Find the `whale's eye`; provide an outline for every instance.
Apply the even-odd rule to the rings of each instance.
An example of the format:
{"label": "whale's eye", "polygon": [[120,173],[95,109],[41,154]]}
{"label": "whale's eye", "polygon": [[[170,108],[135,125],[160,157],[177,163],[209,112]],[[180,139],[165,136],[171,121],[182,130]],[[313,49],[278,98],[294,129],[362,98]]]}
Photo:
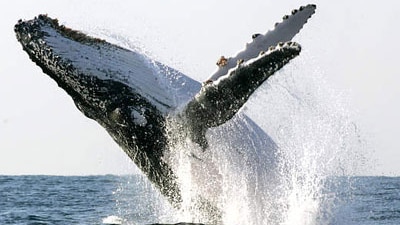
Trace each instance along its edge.
{"label": "whale's eye", "polygon": [[252,35],[252,39],[254,39],[258,37],[259,36],[261,35],[258,33]]}

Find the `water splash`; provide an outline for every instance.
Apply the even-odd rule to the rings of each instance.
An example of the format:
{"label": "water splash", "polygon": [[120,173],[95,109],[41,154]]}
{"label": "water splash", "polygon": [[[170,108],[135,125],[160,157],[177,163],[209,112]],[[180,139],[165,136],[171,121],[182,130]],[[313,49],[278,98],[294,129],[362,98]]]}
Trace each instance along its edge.
{"label": "water splash", "polygon": [[170,161],[181,185],[182,202],[182,216],[180,221],[216,224],[236,224],[240,223],[253,224],[259,224],[277,215],[279,207],[272,201],[278,181],[276,176],[278,162],[276,150],[276,146],[270,137],[250,119],[241,112],[229,122],[217,128],[212,129],[206,134],[210,147],[204,150],[189,140],[177,123],[172,122],[168,124],[170,137],[170,151],[166,158]]}
{"label": "water splash", "polygon": [[[194,222],[211,222],[192,205],[199,195],[208,195],[207,200],[220,210],[220,223],[225,224],[329,224],[339,203],[337,193],[327,189],[327,184],[333,182],[333,177],[353,175],[363,162],[363,141],[360,137],[359,131],[343,95],[337,93],[324,81],[322,73],[303,58],[294,62],[276,75],[261,88],[242,112],[249,114],[264,130],[272,138],[261,143],[263,139],[254,135],[261,132],[257,132],[242,113],[227,124],[210,132],[208,138],[212,144],[205,154],[196,150],[197,146],[185,139],[179,147],[174,146],[176,170],[182,186],[185,213],[183,220]],[[201,164],[192,159],[194,154]]]}
{"label": "water splash", "polygon": [[112,215],[110,216],[109,216],[105,218],[102,219],[102,223],[104,224],[115,225],[122,224],[123,220],[117,216],[113,215]]}
{"label": "water splash", "polygon": [[[287,205],[283,213],[283,220],[278,224],[330,224],[334,211],[338,206],[338,194],[331,190],[327,190],[328,185],[335,177],[356,174],[363,166],[364,159],[363,154],[364,141],[360,138],[360,133],[352,117],[352,113],[346,103],[346,98],[336,92],[326,83],[322,73],[314,65],[313,60],[304,55],[300,60],[296,60],[268,82],[267,87],[258,93],[258,98],[265,97],[271,106],[263,110],[265,114],[274,116],[265,119],[253,114],[256,118],[273,138],[279,147],[279,152],[282,158],[280,167],[280,189],[282,193],[280,200]],[[260,112],[262,106],[252,104],[248,107],[254,107],[256,112]]]}
{"label": "water splash", "polygon": [[[171,151],[164,157],[171,161],[181,186],[183,202],[180,212],[172,209],[163,201],[151,198],[157,203],[152,205],[154,215],[158,216],[158,221],[236,224],[280,224],[284,225],[301,224],[330,224],[335,214],[334,212],[339,203],[336,192],[327,188],[334,177],[351,175],[361,168],[364,161],[363,154],[363,141],[360,137],[360,132],[343,94],[337,92],[327,84],[315,61],[305,53],[272,77],[259,89],[236,117],[226,124],[208,132],[207,137],[210,142],[210,148],[204,152],[195,144],[191,143],[174,120],[169,121],[168,126]],[[128,48],[141,51],[128,40],[115,35],[110,38]]]}

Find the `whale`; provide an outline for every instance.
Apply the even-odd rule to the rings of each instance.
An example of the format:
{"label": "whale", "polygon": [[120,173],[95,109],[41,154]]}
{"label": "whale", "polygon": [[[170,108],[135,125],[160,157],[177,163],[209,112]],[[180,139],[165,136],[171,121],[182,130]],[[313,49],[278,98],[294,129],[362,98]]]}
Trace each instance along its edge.
{"label": "whale", "polygon": [[183,149],[184,158],[188,160],[198,186],[204,185],[204,189],[197,192],[199,206],[218,211],[212,199],[219,195],[221,188],[218,161],[224,154],[236,154],[236,158],[232,157],[225,158],[231,163],[250,167],[249,176],[272,180],[271,174],[267,179],[265,174],[270,174],[276,164],[276,145],[270,136],[251,119],[242,109],[251,96],[269,78],[301,53],[301,45],[291,40],[315,12],[317,6],[310,4],[294,10],[264,34],[253,34],[243,50],[231,57],[221,56],[217,62],[217,69],[203,82],[197,81],[177,70],[155,60],[139,51],[122,47],[62,25],[57,20],[45,15],[40,15],[30,20],[19,20],[14,28],[17,39],[31,60],[51,78],[72,98],[76,106],[85,116],[98,122],[161,193],[176,208],[182,207],[184,200],[184,188],[180,178],[182,174],[182,163],[176,155],[176,149]]}

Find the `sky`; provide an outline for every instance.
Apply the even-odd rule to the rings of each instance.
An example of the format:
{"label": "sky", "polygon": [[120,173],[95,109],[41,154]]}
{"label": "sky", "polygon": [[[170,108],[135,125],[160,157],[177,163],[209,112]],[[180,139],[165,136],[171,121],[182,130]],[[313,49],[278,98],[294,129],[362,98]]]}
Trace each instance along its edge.
{"label": "sky", "polygon": [[2,35],[0,46],[0,174],[41,174],[64,175],[115,174],[138,173],[137,169],[100,125],[84,117],[76,108],[71,98],[33,64],[16,40],[13,28],[18,19],[29,19],[44,13],[56,18],[69,27],[91,33],[104,33],[137,43],[157,59],[180,70],[198,80],[205,80],[215,69],[215,61],[221,55],[233,55],[243,47],[253,33],[266,31],[293,9],[309,3],[317,3],[317,12],[296,38],[302,45],[303,50],[315,58],[316,65],[332,88],[348,97],[352,111],[372,154],[368,156],[374,161],[374,170],[367,175],[400,176],[400,140],[397,136],[400,125],[400,103],[400,83],[398,59],[400,34],[398,23],[400,16],[400,2],[394,0],[372,1],[289,1],[255,0],[243,1],[211,0],[197,1],[175,0],[123,1],[75,1],[26,1],[1,1],[0,6],[1,17],[0,24]]}

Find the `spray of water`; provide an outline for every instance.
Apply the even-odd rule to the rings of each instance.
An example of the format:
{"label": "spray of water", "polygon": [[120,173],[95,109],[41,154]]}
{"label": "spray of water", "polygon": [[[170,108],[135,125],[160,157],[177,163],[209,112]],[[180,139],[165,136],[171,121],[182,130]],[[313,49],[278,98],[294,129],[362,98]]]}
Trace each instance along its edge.
{"label": "spray of water", "polygon": [[[352,175],[362,168],[363,158],[363,141],[360,136],[357,126],[353,121],[350,106],[346,105],[346,97],[336,92],[326,83],[322,73],[318,68],[312,58],[304,54],[270,80],[264,89],[260,90],[250,107],[254,110],[252,114],[255,120],[259,122],[272,137],[278,146],[281,159],[279,166],[279,177],[281,194],[279,201],[286,205],[285,209],[281,212],[283,217],[281,221],[273,221],[267,224],[329,224],[333,218],[335,209],[338,205],[338,193],[326,189],[335,177]],[[253,104],[261,98],[265,99],[271,107]]]}
{"label": "spray of water", "polygon": [[[200,222],[219,222],[225,224],[330,224],[338,203],[337,193],[327,189],[328,184],[336,177],[352,175],[360,168],[362,160],[362,143],[357,126],[353,121],[351,112],[344,96],[335,92],[324,80],[321,72],[303,57],[297,60],[280,72],[257,92],[254,97],[240,114],[227,124],[209,132],[208,139],[212,143],[206,153],[200,151],[196,145],[187,140],[184,135],[174,139],[181,144],[172,146],[177,173],[183,190],[183,221]],[[206,211],[210,205],[218,209],[211,208],[213,213],[217,212],[219,217],[209,220],[210,214],[204,214],[202,207],[195,207],[199,200],[207,200]],[[248,115],[264,129],[262,130],[250,122],[244,113]],[[259,135],[264,131],[270,136]]]}
{"label": "spray of water", "polygon": [[[338,202],[337,193],[327,188],[327,184],[332,182],[335,177],[350,175],[357,172],[363,162],[362,143],[357,125],[353,121],[350,106],[346,105],[346,97],[335,91],[326,83],[322,72],[314,65],[318,64],[304,52],[300,58],[296,59],[270,79],[255,93],[239,114],[226,124],[210,130],[206,135],[211,147],[204,151],[188,139],[180,124],[172,118],[168,121],[167,128],[170,135],[170,151],[164,156],[171,164],[179,182],[183,201],[180,211],[173,210],[162,200],[151,206],[160,208],[157,212],[160,222],[164,219],[170,222],[189,222],[235,224],[277,224],[288,225],[331,224]],[[129,40],[112,37],[125,46],[129,48]],[[174,214],[173,218],[163,215],[164,213],[169,215]]]}

